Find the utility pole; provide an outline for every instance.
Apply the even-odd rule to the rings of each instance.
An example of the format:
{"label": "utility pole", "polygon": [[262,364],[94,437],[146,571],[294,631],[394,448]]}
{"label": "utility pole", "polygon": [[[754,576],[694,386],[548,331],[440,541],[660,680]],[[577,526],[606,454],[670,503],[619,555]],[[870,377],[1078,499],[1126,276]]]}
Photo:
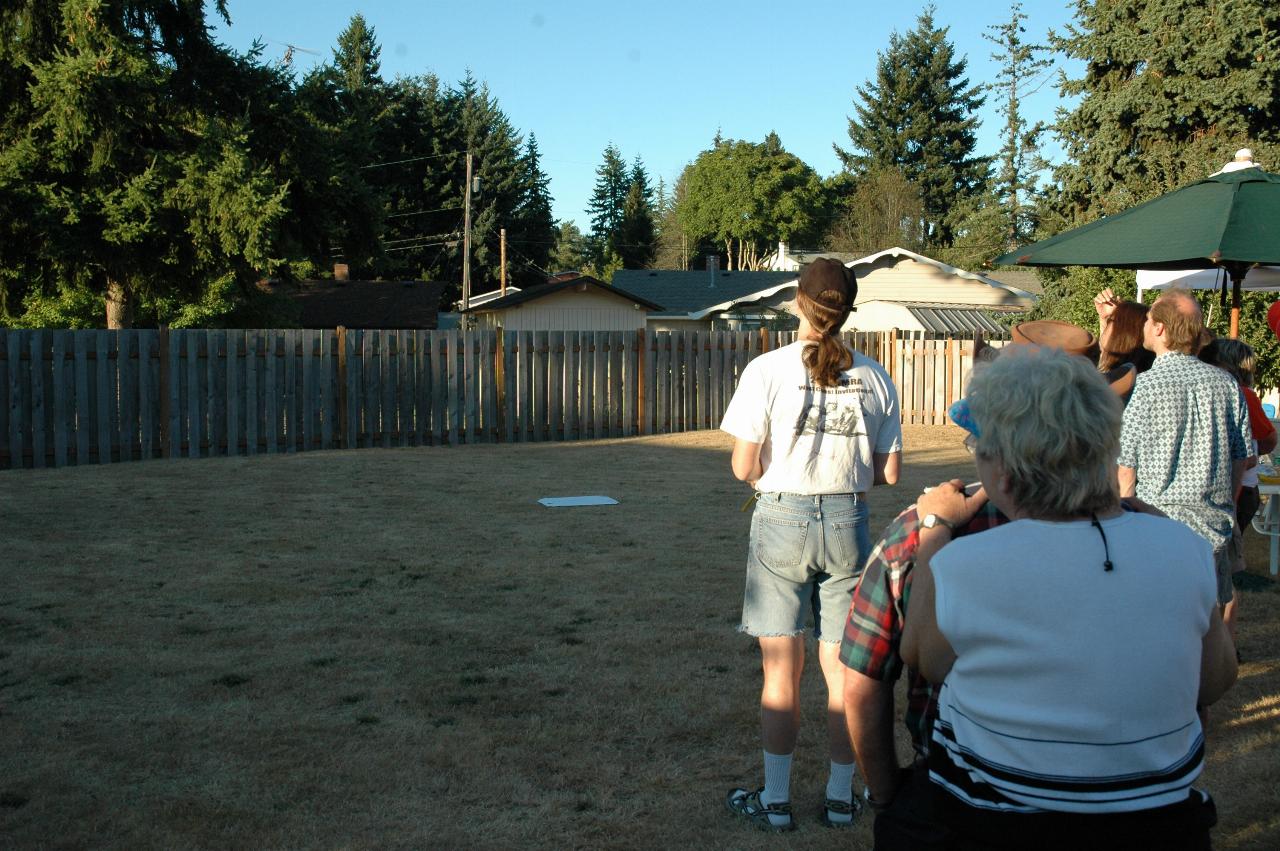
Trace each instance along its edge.
{"label": "utility pole", "polygon": [[470,289],[471,233],[471,207],[473,154],[469,151],[466,156],[466,179],[464,193],[464,225],[463,248],[462,303],[464,313],[469,309]]}
{"label": "utility pole", "polygon": [[500,283],[501,295],[505,296],[507,284],[506,238],[506,228],[500,228]]}

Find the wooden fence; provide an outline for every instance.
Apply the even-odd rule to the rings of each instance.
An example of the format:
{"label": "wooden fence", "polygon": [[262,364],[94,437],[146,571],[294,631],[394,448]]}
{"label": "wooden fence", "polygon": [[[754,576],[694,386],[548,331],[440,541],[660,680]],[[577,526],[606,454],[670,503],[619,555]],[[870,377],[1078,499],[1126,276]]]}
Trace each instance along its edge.
{"label": "wooden fence", "polygon": [[[286,330],[0,330],[0,469],[170,458],[281,453],[325,449],[584,439],[717,428],[743,367],[755,356],[795,339],[792,332],[548,332],[339,330]],[[898,387],[904,423],[942,424],[947,406],[962,394],[972,357],[972,341],[899,332],[848,334],[850,344],[884,364]]]}

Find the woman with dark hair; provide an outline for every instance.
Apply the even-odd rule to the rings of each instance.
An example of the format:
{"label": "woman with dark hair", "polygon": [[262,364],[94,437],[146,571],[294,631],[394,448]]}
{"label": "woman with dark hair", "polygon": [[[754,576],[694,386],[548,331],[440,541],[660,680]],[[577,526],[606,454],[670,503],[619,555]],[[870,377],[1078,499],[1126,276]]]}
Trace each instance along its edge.
{"label": "woman with dark hair", "polygon": [[1142,347],[1142,329],[1147,320],[1148,306],[1118,298],[1109,287],[1093,297],[1093,307],[1098,313],[1098,369],[1113,386],[1126,369],[1126,363],[1132,363],[1135,374],[1147,371],[1156,360],[1156,353]]}
{"label": "woman with dark hair", "polygon": [[858,290],[852,271],[836,260],[820,259],[803,269],[795,301],[801,319],[796,342],[755,358],[744,370],[720,428],[734,436],[733,475],[756,488],[741,630],[759,639],[763,669],[761,712],[765,782],[758,790],[732,789],[726,801],[728,808],[764,830],[784,831],[796,828],[790,806],[791,760],[798,732],[800,680],[805,658],[806,614],[811,614],[828,695],[827,730],[831,764],[822,822],[831,827],[848,827],[856,811],[851,787],[854,763],[843,711],[843,669],[838,653],[852,592],[870,548],[866,495],[871,486],[897,482],[902,444],[898,399],[888,373],[872,359],[850,350],[839,337]]}

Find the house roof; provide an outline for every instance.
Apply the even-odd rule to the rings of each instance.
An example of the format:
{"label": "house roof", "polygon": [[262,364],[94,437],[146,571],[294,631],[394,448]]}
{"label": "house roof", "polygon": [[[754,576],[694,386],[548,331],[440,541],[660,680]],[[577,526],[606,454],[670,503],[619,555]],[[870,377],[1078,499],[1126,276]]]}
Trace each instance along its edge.
{"label": "house roof", "polygon": [[442,282],[419,281],[347,281],[314,280],[302,282],[297,289],[284,290],[284,294],[301,308],[300,327],[312,329],[328,329],[344,326],[349,328],[430,330],[436,328],[440,299],[445,286]]}
{"label": "house roof", "polygon": [[998,334],[1008,333],[1007,327],[994,320],[989,313],[1007,313],[1020,312],[1009,308],[1001,309],[961,307],[951,304],[916,302],[893,302],[906,308],[913,318],[917,320],[926,331],[935,332],[964,332],[981,331],[985,333]]}
{"label": "house roof", "polygon": [[701,318],[710,307],[724,303],[731,304],[743,297],[786,282],[794,282],[798,276],[795,272],[777,271],[737,271],[619,270],[613,276],[614,285],[663,305],[659,315],[686,318]]}
{"label": "house roof", "polygon": [[1000,283],[1038,296],[1043,294],[1043,284],[1037,271],[1032,269],[1001,269],[985,273],[985,276]]}
{"label": "house roof", "polygon": [[[558,292],[585,284],[617,297],[640,305],[651,311],[662,311],[663,307],[659,304],[620,286],[606,284],[589,276],[579,276],[571,279],[560,280],[514,292],[508,291],[507,295],[487,301],[479,305],[472,304],[465,312],[472,313],[496,311],[528,302]],[[491,294],[483,294],[482,299]]]}
{"label": "house roof", "polygon": [[[960,269],[900,247],[894,247],[845,263],[857,272],[861,266],[872,266],[879,260],[887,256],[897,259],[908,258],[920,263],[933,266],[947,274],[1006,290],[1018,297],[1034,301],[1036,296],[1026,290],[1006,284],[987,276]],[[729,309],[739,302],[753,302],[773,296],[782,290],[795,285],[798,279],[798,274],[794,272],[756,273],[782,276],[780,280],[757,291],[745,293],[722,302],[709,305],[699,310],[690,311],[689,318],[700,319],[710,314]]]}

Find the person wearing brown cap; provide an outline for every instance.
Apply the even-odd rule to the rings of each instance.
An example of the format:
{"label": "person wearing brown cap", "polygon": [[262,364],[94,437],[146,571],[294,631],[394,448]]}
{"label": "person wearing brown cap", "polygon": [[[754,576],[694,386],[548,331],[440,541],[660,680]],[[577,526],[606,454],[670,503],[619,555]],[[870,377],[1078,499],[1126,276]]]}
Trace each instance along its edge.
{"label": "person wearing brown cap", "polygon": [[732,789],[725,802],[730,810],[763,830],[784,831],[796,828],[790,805],[790,769],[799,726],[799,688],[805,653],[806,621],[811,614],[828,696],[827,730],[831,767],[821,819],[829,827],[849,827],[857,808],[852,792],[853,756],[843,714],[843,667],[838,658],[842,629],[856,581],[870,548],[866,494],[873,485],[897,482],[902,444],[898,398],[889,374],[877,362],[848,348],[839,336],[858,292],[853,272],[837,261],[821,259],[803,269],[795,302],[801,319],[796,342],[756,358],[745,369],[720,427],[735,438],[731,464],[736,477],[757,489],[750,540],[741,630],[759,639],[763,668],[761,712],[765,783],[760,789]]}
{"label": "person wearing brown cap", "polygon": [[1144,345],[1156,354],[1153,366],[1139,377],[1129,403],[1125,409],[1118,460],[1121,497],[1135,495],[1192,528],[1209,542],[1214,551],[1220,602],[1225,605],[1232,600],[1230,541],[1236,513],[1235,496],[1239,489],[1253,440],[1244,398],[1230,375],[1195,358],[1204,327],[1199,305],[1186,290],[1169,290],[1154,302],[1144,325]]}

